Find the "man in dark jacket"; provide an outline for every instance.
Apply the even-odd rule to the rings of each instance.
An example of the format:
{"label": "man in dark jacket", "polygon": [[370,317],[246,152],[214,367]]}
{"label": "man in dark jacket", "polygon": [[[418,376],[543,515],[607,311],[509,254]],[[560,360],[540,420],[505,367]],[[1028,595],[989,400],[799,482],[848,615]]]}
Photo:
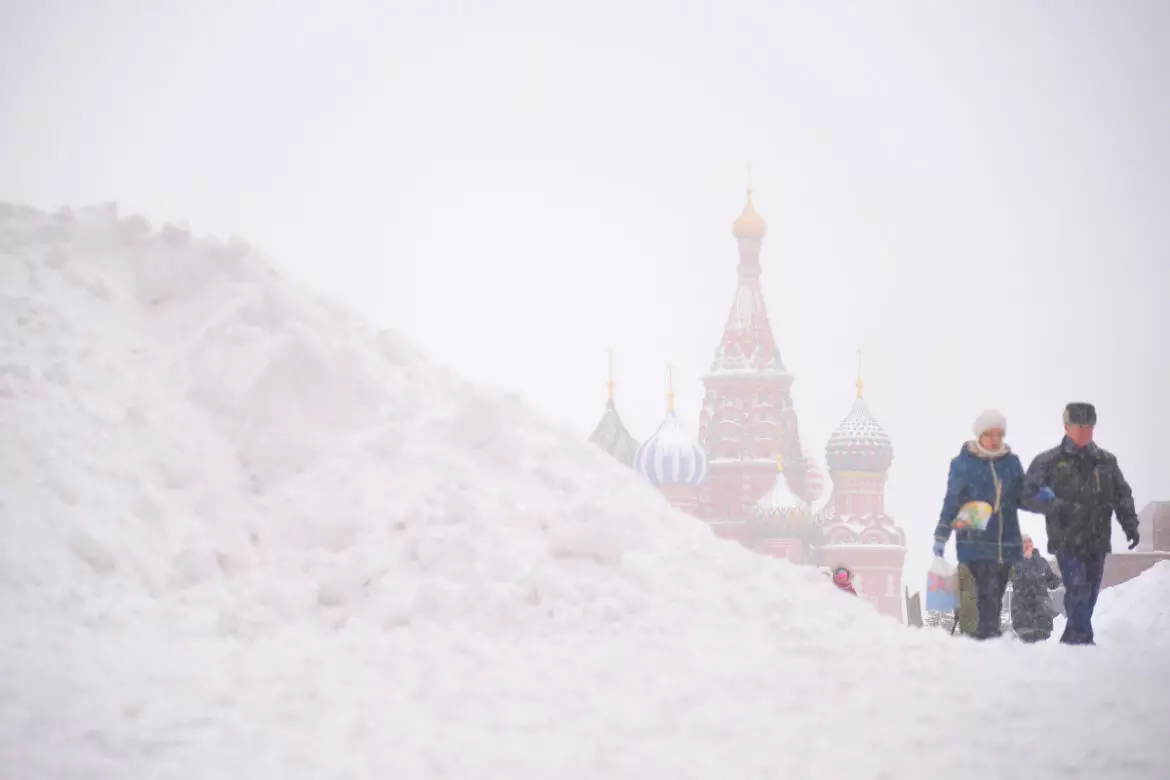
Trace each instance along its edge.
{"label": "man in dark jacket", "polygon": [[1114,512],[1133,550],[1139,542],[1138,520],[1130,487],[1124,478],[1115,457],[1092,442],[1097,418],[1095,408],[1089,403],[1069,403],[1064,413],[1066,435],[1060,445],[1037,456],[1030,466],[1025,480],[1022,501],[1025,508],[1045,514],[1049,552],[1055,554],[1066,589],[1065,604],[1067,623],[1061,642],[1069,644],[1094,644],[1091,620],[1099,592],[1106,557],[1111,551],[1111,520]]}
{"label": "man in dark jacket", "polygon": [[1024,559],[1013,566],[1011,573],[1012,586],[1011,613],[1013,630],[1022,641],[1030,643],[1047,640],[1052,634],[1055,614],[1048,591],[1060,587],[1061,579],[1052,569],[1048,562],[1035,550],[1032,538],[1024,534],[1022,541]]}

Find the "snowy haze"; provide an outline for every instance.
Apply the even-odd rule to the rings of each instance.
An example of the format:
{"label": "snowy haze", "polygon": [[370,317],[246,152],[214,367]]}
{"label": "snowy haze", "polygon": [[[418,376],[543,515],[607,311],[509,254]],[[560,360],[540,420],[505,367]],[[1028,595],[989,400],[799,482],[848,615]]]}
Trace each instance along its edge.
{"label": "snowy haze", "polygon": [[[1166,404],[1170,214],[1170,102],[1166,101],[1170,10],[1161,2],[817,3],[388,3],[20,3],[0,2],[0,198],[46,207],[110,200],[158,219],[187,219],[197,231],[240,232],[291,276],[335,295],[475,380],[511,388],[585,437],[603,410],[607,348],[616,349],[619,405],[635,437],[646,438],[663,413],[664,366],[675,364],[681,414],[695,426],[701,385],[731,302],[737,258],[729,224],[742,208],[749,163],[759,212],[768,220],[763,284],[808,446],[817,453],[852,401],[855,349],[866,350],[866,396],[896,443],[888,506],[909,533],[911,586],[924,566],[944,487],[945,470],[979,409],[995,405],[1009,416],[1009,440],[1025,459],[1059,441],[1061,406],[1088,399],[1100,408],[1099,442],[1117,454],[1141,504],[1170,494],[1158,443],[1170,436]],[[1040,519],[1025,514],[1026,529],[1042,537]]]}

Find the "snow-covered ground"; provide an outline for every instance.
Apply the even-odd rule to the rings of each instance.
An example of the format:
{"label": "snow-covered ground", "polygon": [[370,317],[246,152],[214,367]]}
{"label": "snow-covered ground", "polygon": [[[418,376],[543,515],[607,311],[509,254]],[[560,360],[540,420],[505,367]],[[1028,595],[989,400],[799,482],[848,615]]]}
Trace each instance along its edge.
{"label": "snow-covered ground", "polygon": [[[1101,591],[1093,620],[1094,638],[1099,644],[1135,647],[1146,653],[1167,653],[1170,649],[1170,561],[1162,561],[1132,580]],[[1062,615],[1055,620],[1054,637],[1058,638],[1064,630],[1066,621]]]}
{"label": "snow-covered ground", "polygon": [[[1117,642],[1090,649],[975,642],[899,626],[835,589],[818,571],[771,561],[715,539],[702,524],[667,508],[658,494],[596,449],[534,416],[518,399],[480,391],[439,369],[393,334],[373,332],[347,312],[283,283],[245,244],[196,238],[100,207],[54,215],[0,204],[0,762],[5,780],[76,778],[316,779],[521,778],[1156,778],[1169,776],[1170,657],[1145,650],[1147,629],[1117,633]],[[1170,595],[1165,566],[1127,606],[1136,627]]]}

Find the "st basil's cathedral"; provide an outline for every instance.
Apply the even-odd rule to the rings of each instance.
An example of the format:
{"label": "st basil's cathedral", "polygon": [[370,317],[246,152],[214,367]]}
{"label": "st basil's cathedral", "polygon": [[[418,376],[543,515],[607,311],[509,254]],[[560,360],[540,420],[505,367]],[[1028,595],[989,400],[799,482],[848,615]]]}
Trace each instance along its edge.
{"label": "st basil's cathedral", "polygon": [[857,593],[884,614],[903,620],[902,569],[906,551],[904,532],[885,511],[885,485],[894,454],[891,441],[866,404],[859,371],[856,401],[827,443],[825,458],[833,490],[825,500],[825,473],[802,444],[790,391],[794,378],[783,363],[768,317],[760,283],[760,251],[768,227],[753,205],[750,189],[745,207],[732,226],[738,249],[737,284],[726,324],[709,370],[702,378],[705,394],[695,439],[675,412],[673,392],[668,392],[667,414],[655,432],[641,444],[627,431],[616,409],[611,371],[606,411],[589,440],[656,486],[670,504],[708,523],[717,535],[762,553],[798,564],[850,568]]}

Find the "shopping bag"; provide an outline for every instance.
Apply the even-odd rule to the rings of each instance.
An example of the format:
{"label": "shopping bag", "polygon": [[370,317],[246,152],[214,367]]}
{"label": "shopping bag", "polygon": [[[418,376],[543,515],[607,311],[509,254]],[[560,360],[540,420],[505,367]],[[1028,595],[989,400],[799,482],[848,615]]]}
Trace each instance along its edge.
{"label": "shopping bag", "polygon": [[959,592],[957,568],[941,557],[935,556],[928,572],[926,607],[928,611],[949,613],[959,609]]}

